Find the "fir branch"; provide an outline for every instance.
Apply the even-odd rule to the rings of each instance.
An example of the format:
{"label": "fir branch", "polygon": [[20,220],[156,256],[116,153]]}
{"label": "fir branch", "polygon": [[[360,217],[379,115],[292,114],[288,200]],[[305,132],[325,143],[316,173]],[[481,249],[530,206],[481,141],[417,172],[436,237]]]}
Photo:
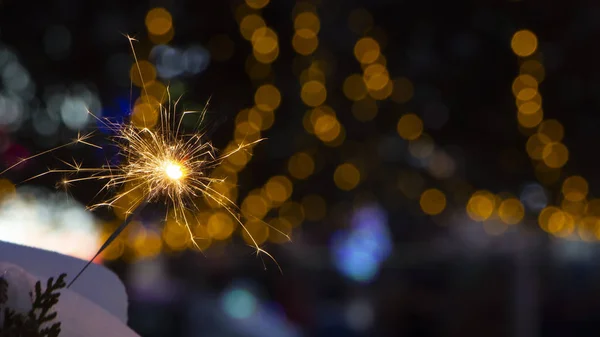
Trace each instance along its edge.
{"label": "fir branch", "polygon": [[33,320],[32,322],[28,317],[24,315],[16,314],[13,310],[5,309],[4,322],[2,329],[0,329],[0,337],[40,337],[38,332],[38,328]]}
{"label": "fir branch", "polygon": [[[61,274],[54,283],[54,278],[50,278],[47,282],[46,289],[42,292],[40,281],[36,282],[33,292],[29,292],[32,299],[32,309],[26,314],[17,314],[8,308],[4,310],[4,323],[0,330],[0,337],[58,337],[60,333],[61,322],[57,322],[48,327],[42,328],[45,323],[49,323],[57,318],[57,312],[50,312],[59,300],[60,294],[59,290],[65,288],[66,284],[64,280],[67,274]],[[0,298],[2,298],[2,293],[7,294],[8,283],[4,279],[0,278]]]}
{"label": "fir branch", "polygon": [[49,314],[49,312],[56,303],[57,303],[61,293],[57,291],[67,286],[64,280],[67,274],[61,274],[55,283],[53,278],[50,278],[47,282],[46,290],[42,293],[41,288],[41,283],[38,281],[35,286],[35,295],[32,307],[32,312],[39,310],[40,312],[38,316],[34,316],[35,321],[41,324],[53,320],[57,316],[56,312]]}

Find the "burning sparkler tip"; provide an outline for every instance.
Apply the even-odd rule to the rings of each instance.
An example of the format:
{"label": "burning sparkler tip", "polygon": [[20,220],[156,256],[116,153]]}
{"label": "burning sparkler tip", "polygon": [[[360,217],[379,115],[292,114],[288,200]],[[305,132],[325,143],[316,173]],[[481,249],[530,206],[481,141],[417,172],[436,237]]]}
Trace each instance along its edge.
{"label": "burning sparkler tip", "polygon": [[179,163],[174,161],[168,160],[163,164],[164,166],[164,172],[169,179],[172,180],[176,181],[181,179],[184,175],[184,170],[183,166]]}

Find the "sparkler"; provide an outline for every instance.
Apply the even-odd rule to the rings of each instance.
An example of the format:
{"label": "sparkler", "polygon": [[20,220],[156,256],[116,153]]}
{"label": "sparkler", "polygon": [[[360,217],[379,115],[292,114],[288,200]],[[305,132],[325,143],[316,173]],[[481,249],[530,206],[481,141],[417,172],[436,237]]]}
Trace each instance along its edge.
{"label": "sparkler", "polygon": [[[69,167],[65,169],[51,169],[26,180],[31,180],[49,174],[63,174],[67,176],[59,183],[66,187],[73,183],[89,180],[107,181],[100,191],[125,187],[122,191],[88,208],[93,209],[104,206],[112,207],[123,198],[134,198],[132,203],[126,211],[127,217],[69,284],[69,287],[89,265],[125,228],[146,204],[160,199],[164,200],[176,221],[188,230],[192,243],[199,248],[190,225],[199,222],[195,215],[198,210],[193,200],[199,197],[207,198],[222,207],[235,219],[250,238],[257,253],[263,253],[275,261],[273,257],[259,246],[241,220],[235,202],[215,189],[212,185],[225,179],[211,177],[209,173],[228,157],[240,151],[244,151],[261,140],[239,145],[231,151],[220,155],[201,130],[191,134],[182,132],[182,121],[186,114],[200,114],[199,126],[203,123],[208,103],[202,111],[184,111],[179,118],[175,117],[177,102],[166,107],[161,104],[154,104],[158,110],[159,120],[155,128],[137,126],[132,123],[117,123],[105,118],[101,118],[88,111],[90,115],[115,135],[108,138],[111,144],[119,149],[120,164],[116,165],[107,164],[100,167],[84,168],[81,164],[62,161]],[[102,147],[89,141],[93,134],[80,135],[71,142],[52,149],[21,160],[0,173],[0,175],[26,161],[60,148],[79,143],[102,149]],[[142,76],[132,38],[127,35],[140,76]],[[144,97],[149,101],[147,92]]]}

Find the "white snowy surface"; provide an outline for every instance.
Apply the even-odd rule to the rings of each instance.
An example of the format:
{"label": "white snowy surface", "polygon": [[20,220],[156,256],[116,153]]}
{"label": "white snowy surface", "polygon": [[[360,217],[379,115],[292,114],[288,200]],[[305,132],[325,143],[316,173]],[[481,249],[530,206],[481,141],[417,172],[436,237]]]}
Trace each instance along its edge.
{"label": "white snowy surface", "polygon": [[[57,320],[61,322],[61,337],[104,337],[108,336],[131,337],[140,337],[128,327],[118,318],[108,312],[88,299],[68,289],[62,289],[58,304],[54,308],[57,313]],[[40,276],[31,274],[18,266],[10,263],[0,262],[0,271],[6,271],[8,282],[9,295],[7,305],[12,308],[14,306],[23,307],[25,302],[24,298],[30,290],[34,289],[35,284],[40,278]],[[42,290],[45,286],[45,282],[42,282]],[[14,282],[19,282],[18,286]],[[27,285],[29,289],[24,286]]]}
{"label": "white snowy surface", "polygon": [[0,203],[0,240],[17,244],[35,247],[85,259],[89,258],[94,255],[99,247],[100,226],[96,223],[95,217],[84,206],[65,194],[37,187],[26,185],[17,187],[17,193],[3,198]]}
{"label": "white snowy surface", "polygon": [[[34,275],[43,281],[51,277],[57,277],[63,273],[67,273],[66,281],[67,285],[73,277],[77,274],[87,261],[45,250],[0,241],[0,261],[9,263],[19,266],[30,274]],[[99,307],[109,312],[123,323],[127,323],[127,296],[124,285],[114,273],[105,267],[97,264],[91,264],[69,289],[70,291],[81,295],[93,302]],[[0,275],[4,271],[0,269]]]}
{"label": "white snowy surface", "polygon": [[[10,286],[7,290],[7,295],[10,300],[8,303],[9,307],[16,312],[21,314],[26,313],[32,308],[32,303],[29,294],[31,290],[29,283],[29,279],[27,275],[20,267],[0,262],[0,276],[6,280]],[[0,314],[0,322],[3,321],[4,316]]]}

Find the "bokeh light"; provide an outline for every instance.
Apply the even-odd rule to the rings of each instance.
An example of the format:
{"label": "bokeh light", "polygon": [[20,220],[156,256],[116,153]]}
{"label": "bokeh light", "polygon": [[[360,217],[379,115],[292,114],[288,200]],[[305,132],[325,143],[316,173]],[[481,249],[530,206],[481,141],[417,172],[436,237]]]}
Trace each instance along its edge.
{"label": "bokeh light", "polygon": [[529,183],[522,189],[520,197],[521,202],[529,209],[535,212],[539,212],[548,205],[548,196],[543,186],[536,183]]}
{"label": "bokeh light", "polygon": [[529,56],[535,52],[539,43],[535,34],[529,30],[520,30],[515,33],[512,38],[511,42],[511,46],[514,53],[521,57]]}
{"label": "bokeh light", "polygon": [[564,180],[562,187],[562,192],[566,200],[573,201],[575,202],[584,200],[587,196],[588,192],[588,183],[583,177],[579,176],[571,176]]}
{"label": "bokeh light", "polygon": [[420,137],[423,131],[423,123],[421,119],[415,114],[410,113],[402,116],[399,120],[397,126],[397,130],[399,135],[403,138],[409,140],[415,140]]}
{"label": "bokeh light", "polygon": [[[112,134],[102,125],[104,118],[155,131],[159,124],[159,109],[177,101],[176,111],[187,111],[180,127],[185,133],[196,128],[225,152],[256,142],[205,173],[220,201],[229,199],[239,207],[232,213],[204,194],[188,204],[189,231],[170,214],[161,216],[164,205],[149,206],[100,257],[114,262],[118,272],[140,262],[160,261],[171,266],[160,273],[178,273],[164,288],[175,289],[171,283],[197,276],[178,262],[187,260],[207,268],[208,283],[194,281],[192,290],[226,286],[220,297],[201,295],[189,305],[210,308],[211,313],[248,333],[269,335],[266,307],[281,316],[277,319],[291,325],[312,324],[303,334],[320,335],[321,323],[328,329],[323,335],[336,335],[332,326],[365,335],[380,333],[378,324],[387,320],[388,300],[405,299],[401,315],[417,309],[422,317],[401,328],[430,321],[430,279],[445,279],[424,264],[454,263],[468,256],[487,268],[486,258],[516,253],[517,293],[537,293],[520,289],[532,269],[521,273],[535,247],[535,258],[571,258],[584,265],[592,261],[600,238],[600,201],[594,193],[593,149],[595,82],[592,61],[594,10],[556,11],[547,7],[543,15],[554,18],[550,31],[544,22],[527,17],[536,5],[523,12],[495,11],[480,3],[452,18],[468,25],[446,25],[443,16],[420,15],[409,2],[397,7],[393,2],[329,4],[325,1],[298,1],[288,4],[267,0],[238,0],[231,3],[218,2],[184,5],[174,2],[122,8],[111,6],[81,12],[83,7],[73,6],[44,26],[26,14],[0,33],[0,159],[4,168],[91,131],[102,148]],[[0,219],[13,217],[11,228],[5,220],[1,238],[36,245],[42,242],[63,252],[56,237],[67,238],[82,253],[108,237],[140,202],[141,193],[133,190],[96,218],[84,218],[79,201],[91,202],[96,181],[82,187],[58,186],[72,193],[70,206],[57,199],[62,193],[23,192],[20,182],[48,168],[97,167],[116,161],[114,151],[75,144],[13,167],[0,178]],[[397,250],[377,286],[390,295],[381,303],[344,288],[334,289],[332,298],[314,317],[302,316],[303,301],[323,298],[308,296],[314,287],[328,296],[330,291],[302,278],[303,271],[334,267],[351,282],[366,283],[374,281],[395,244]],[[282,267],[285,287],[274,292],[269,282],[260,283],[278,303],[259,304],[259,288],[222,284],[236,270],[255,267],[242,251],[247,245],[264,247],[275,261],[261,255],[257,265]],[[60,173],[40,176],[27,184],[51,185],[64,178]],[[136,32],[134,60],[119,32]],[[399,270],[408,277],[394,292],[384,288]],[[331,248],[332,266],[318,258],[325,248]],[[213,331],[200,329],[205,335],[236,335],[227,329]],[[147,294],[132,293],[132,303],[145,303]],[[418,300],[411,296],[412,284],[419,284]],[[84,19],[89,32],[78,28],[76,19]],[[17,6],[5,6],[7,18]],[[322,247],[333,233],[332,246]]]}
{"label": "bokeh light", "polygon": [[367,331],[373,324],[376,316],[375,310],[372,304],[368,300],[359,298],[353,301],[348,305],[346,306],[345,313],[345,317],[348,325],[356,331],[361,332]]}
{"label": "bokeh light", "polygon": [[233,232],[235,227],[235,223],[231,216],[227,213],[223,211],[217,211],[209,217],[207,225],[207,230],[210,237],[219,240],[224,240],[230,237]]}
{"label": "bokeh light", "polygon": [[446,207],[446,198],[445,194],[441,191],[437,189],[428,189],[421,194],[420,201],[420,205],[423,212],[429,215],[436,215],[442,212]]}
{"label": "bokeh light", "polygon": [[305,213],[304,206],[297,202],[292,201],[288,201],[282,205],[279,209],[279,217],[289,223],[295,228],[301,225],[305,218]]}
{"label": "bokeh light", "polygon": [[269,179],[265,185],[265,192],[270,201],[276,204],[280,204],[286,201],[291,196],[293,188],[293,184],[287,177],[283,176],[276,176]]}
{"label": "bokeh light", "polygon": [[332,244],[332,253],[334,262],[339,271],[347,277],[355,281],[363,283],[372,281],[377,275],[380,265],[389,255],[392,247],[387,226],[387,216],[379,206],[374,205],[364,207],[357,210],[352,217],[352,228],[348,231],[340,231],[334,238]]}
{"label": "bokeh light", "polygon": [[245,242],[249,245],[254,245],[255,243],[259,245],[263,244],[268,238],[271,229],[265,222],[257,220],[250,220],[252,221],[247,221],[244,225],[246,229],[242,231],[242,236]]}
{"label": "bokeh light", "polygon": [[250,41],[255,31],[259,28],[267,26],[262,17],[256,14],[251,14],[246,16],[241,20],[240,25],[240,31],[242,35],[245,39]]}
{"label": "bokeh light", "polygon": [[159,36],[167,34],[172,28],[172,18],[170,13],[164,8],[155,8],[149,11],[146,16],[145,21],[147,29],[150,34]]}
{"label": "bokeh light", "polygon": [[256,90],[255,97],[255,103],[258,109],[265,111],[272,111],[278,108],[280,104],[281,100],[281,95],[278,89],[274,86],[270,84],[266,84],[261,86]]}
{"label": "bokeh light", "polygon": [[559,142],[563,140],[564,134],[564,128],[560,122],[551,118],[550,120],[546,120],[540,124],[538,128],[538,132],[546,142]]}
{"label": "bokeh light", "polygon": [[287,219],[281,218],[274,218],[269,221],[269,225],[271,229],[269,232],[269,241],[280,244],[289,243],[291,238],[292,230],[293,226]]}
{"label": "bokeh light", "polygon": [[344,163],[337,167],[334,173],[334,181],[337,187],[340,189],[347,191],[354,189],[360,181],[360,173],[356,166],[351,163]]}
{"label": "bokeh light", "polygon": [[352,74],[345,79],[343,86],[343,91],[346,97],[351,100],[356,101],[360,100],[366,97],[367,93],[367,89],[363,79],[361,75],[357,74]]}
{"label": "bokeh light", "polygon": [[472,220],[479,221],[483,221],[491,217],[495,210],[496,206],[496,198],[492,193],[488,191],[482,190],[474,193],[470,198],[467,205],[467,213]]}
{"label": "bokeh light", "polygon": [[254,9],[260,9],[268,5],[270,0],[245,0],[245,3],[250,7]]}
{"label": "bokeh light", "polygon": [[357,41],[354,47],[354,54],[356,58],[359,62],[364,64],[368,64],[372,63],[376,61],[380,54],[380,47],[378,43],[373,38],[366,37]]}
{"label": "bokeh light", "polygon": [[288,170],[293,177],[299,179],[306,179],[314,172],[315,166],[313,158],[307,153],[303,152],[299,152],[290,157],[288,164]]}
{"label": "bokeh light", "polygon": [[548,167],[553,168],[559,168],[565,165],[569,158],[569,152],[567,148],[564,144],[557,142],[553,142],[545,145],[542,152],[542,157],[544,162]]}
{"label": "bokeh light", "polygon": [[523,205],[518,199],[514,198],[508,198],[501,202],[498,208],[498,214],[500,218],[505,224],[512,225],[519,223],[523,218],[525,214],[525,210]]}
{"label": "bokeh light", "polygon": [[231,317],[237,319],[246,319],[252,316],[256,312],[258,305],[258,300],[249,290],[242,288],[232,288],[234,289],[229,289],[224,292],[221,299],[222,310]]}
{"label": "bokeh light", "polygon": [[369,97],[365,97],[365,98],[358,100],[354,102],[351,109],[353,115],[358,121],[365,122],[373,120],[377,116],[378,112],[378,107],[377,102],[373,99]]}
{"label": "bokeh light", "polygon": [[[408,148],[409,152],[412,156],[416,158],[423,159],[427,158],[432,155],[435,149],[435,145],[434,145],[433,140],[429,135],[423,134],[418,138],[410,141]],[[417,131],[419,129],[414,129],[413,131]]]}
{"label": "bokeh light", "polygon": [[305,55],[309,55],[313,53],[318,48],[319,42],[318,37],[315,31],[307,29],[298,29],[295,33],[292,39],[292,45],[294,49],[298,54]]}
{"label": "bokeh light", "polygon": [[320,21],[318,17],[315,13],[310,11],[306,11],[298,14],[294,20],[294,29],[297,31],[303,29],[307,29],[311,31],[315,34],[318,34],[320,30]]}
{"label": "bokeh light", "polygon": [[157,75],[156,70],[153,64],[146,60],[141,60],[136,64],[132,64],[130,71],[130,77],[133,84],[139,87],[145,86],[151,83],[155,80]]}
{"label": "bokeh light", "polygon": [[327,95],[327,91],[323,83],[315,80],[307,81],[302,87],[301,94],[302,101],[307,105],[313,107],[319,106],[325,102]]}

